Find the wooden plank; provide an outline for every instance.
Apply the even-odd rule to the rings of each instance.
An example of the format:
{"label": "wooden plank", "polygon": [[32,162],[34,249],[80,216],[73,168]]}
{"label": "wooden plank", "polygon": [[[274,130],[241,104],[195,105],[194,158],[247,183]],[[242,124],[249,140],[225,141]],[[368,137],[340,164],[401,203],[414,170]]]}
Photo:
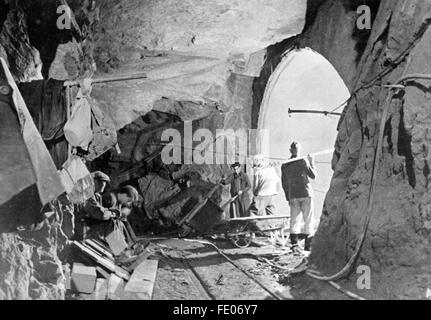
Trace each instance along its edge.
{"label": "wooden plank", "polygon": [[114,261],[105,257],[99,252],[95,249],[87,244],[81,241],[82,242],[80,242],[83,247],[84,247],[89,251],[90,251],[96,256],[107,259],[108,260],[114,262]]}
{"label": "wooden plank", "polygon": [[226,221],[264,221],[268,220],[285,219],[290,219],[290,216],[286,215],[281,215],[279,216],[276,215],[272,216],[263,216],[245,217],[241,218],[229,219]]}
{"label": "wooden plank", "polygon": [[97,265],[96,270],[103,278],[108,279],[110,278],[111,273],[107,272],[103,267],[99,266],[98,267]]}
{"label": "wooden plank", "polygon": [[114,271],[116,275],[122,278],[127,281],[130,279],[130,276],[129,272],[122,268],[118,266],[116,266]]}
{"label": "wooden plank", "polygon": [[102,279],[97,279],[96,283],[96,287],[94,295],[94,300],[106,300],[108,296],[108,280]]}
{"label": "wooden plank", "polygon": [[99,253],[103,255],[113,261],[114,261],[114,257],[112,253],[102,247],[94,241],[90,239],[86,239],[88,240],[85,240],[85,244],[86,244],[91,247]]}
{"label": "wooden plank", "polygon": [[133,273],[129,281],[125,287],[124,293],[125,293],[124,298],[128,300],[151,300],[152,298],[153,290],[156,278],[158,265],[158,260],[146,260],[138,266]]}
{"label": "wooden plank", "polygon": [[121,277],[127,281],[130,277],[129,273],[123,269],[117,266],[112,262],[100,256],[99,256],[77,241],[74,241],[73,244],[90,257],[98,264]]}
{"label": "wooden plank", "polygon": [[183,260],[187,267],[185,270],[191,281],[194,287],[199,291],[200,297],[203,300],[215,300],[215,297],[206,289],[201,281],[203,282],[202,280],[199,276],[196,271],[193,267],[188,259]]}
{"label": "wooden plank", "polygon": [[139,265],[149,258],[152,254],[152,253],[148,251],[144,251],[144,252],[139,255],[139,257],[126,269],[130,272],[133,272]]}
{"label": "wooden plank", "polygon": [[65,286],[66,290],[71,290],[71,271],[69,267],[70,266],[66,266],[64,271],[65,279]]}
{"label": "wooden plank", "polygon": [[[91,239],[91,241],[106,251],[113,255],[113,254],[110,249],[108,244],[104,241],[100,239]],[[114,258],[115,260],[115,257]]]}
{"label": "wooden plank", "polygon": [[121,300],[123,296],[124,290],[124,280],[116,275],[115,274],[111,274],[110,279],[109,277],[107,288],[108,288],[107,293],[107,299],[110,300]]}

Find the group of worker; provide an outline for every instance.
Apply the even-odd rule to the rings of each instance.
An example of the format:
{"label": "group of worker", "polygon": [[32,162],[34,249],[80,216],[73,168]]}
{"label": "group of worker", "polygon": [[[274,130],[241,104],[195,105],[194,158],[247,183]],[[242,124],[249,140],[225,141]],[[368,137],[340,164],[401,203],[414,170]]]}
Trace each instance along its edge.
{"label": "group of worker", "polygon": [[[295,141],[290,147],[291,157],[281,168],[281,184],[290,207],[290,239],[292,251],[296,254],[304,253],[299,246],[300,240],[305,240],[304,251],[310,251],[313,231],[313,190],[310,183],[310,179],[315,179],[316,175],[314,160],[311,156],[300,158],[301,145]],[[230,190],[232,198],[230,209],[230,218],[253,216],[276,215],[275,198],[278,194],[278,187],[280,179],[274,166],[264,156],[256,156],[253,162],[254,176],[253,187],[246,173],[242,171],[241,163],[236,163],[231,166],[233,173],[227,178],[220,182],[225,185],[230,184]],[[110,181],[110,177],[99,171],[92,174],[95,186],[94,196],[87,200],[78,212],[75,218],[75,234],[78,239],[89,237],[103,237],[112,225],[111,221],[126,222],[134,204],[139,198],[137,190],[130,185],[113,192],[104,193],[107,185]],[[253,188],[253,201],[249,199],[248,192]],[[302,231],[301,214],[305,225]]]}
{"label": "group of worker", "polygon": [[[300,240],[305,240],[304,246],[303,250],[307,252],[311,251],[312,235],[314,231],[313,218],[313,190],[311,186],[310,179],[316,179],[316,172],[313,156],[300,157],[301,147],[298,142],[293,142],[290,147],[291,158],[281,166],[281,182],[285,197],[289,204],[290,208],[290,239],[292,252],[296,254],[304,254],[299,245]],[[224,179],[220,182],[225,185],[230,184],[231,195],[233,199],[230,209],[230,214],[231,218],[252,216],[277,215],[276,211],[275,198],[278,194],[278,187],[280,179],[274,166],[264,156],[258,155],[253,160],[254,177],[253,186],[253,200],[250,205],[250,199],[247,193],[252,187],[246,173],[242,171],[242,167],[240,163],[236,163],[231,166],[233,173],[226,179]],[[301,219],[301,213],[304,223],[302,227]]]}

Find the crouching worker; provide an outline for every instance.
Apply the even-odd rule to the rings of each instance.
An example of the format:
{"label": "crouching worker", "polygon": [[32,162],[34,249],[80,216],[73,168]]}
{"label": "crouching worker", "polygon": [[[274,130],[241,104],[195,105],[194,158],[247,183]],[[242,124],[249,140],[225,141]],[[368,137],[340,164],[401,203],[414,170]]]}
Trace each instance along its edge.
{"label": "crouching worker", "polygon": [[92,173],[95,187],[95,194],[85,202],[77,212],[75,219],[75,240],[82,240],[88,238],[98,238],[104,235],[104,231],[107,222],[116,217],[120,217],[120,211],[116,209],[114,205],[109,208],[104,207],[102,204],[102,195],[104,192],[108,182],[109,184],[111,178],[102,172],[99,171]]}

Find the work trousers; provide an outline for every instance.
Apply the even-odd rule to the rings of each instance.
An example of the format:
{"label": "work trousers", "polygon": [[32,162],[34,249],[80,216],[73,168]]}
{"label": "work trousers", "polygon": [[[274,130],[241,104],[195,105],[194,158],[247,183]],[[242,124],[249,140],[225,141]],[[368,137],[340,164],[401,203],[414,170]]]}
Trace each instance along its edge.
{"label": "work trousers", "polygon": [[274,200],[275,196],[255,196],[249,210],[251,216],[252,215],[258,216],[271,215],[275,215],[276,213],[276,209]]}
{"label": "work trousers", "polygon": [[[312,198],[309,197],[307,198],[292,199],[289,201],[290,209],[290,216],[291,214],[290,223],[290,233],[296,235],[303,233],[309,236],[313,231],[313,203]],[[304,232],[301,232],[301,212],[305,224],[304,228]]]}

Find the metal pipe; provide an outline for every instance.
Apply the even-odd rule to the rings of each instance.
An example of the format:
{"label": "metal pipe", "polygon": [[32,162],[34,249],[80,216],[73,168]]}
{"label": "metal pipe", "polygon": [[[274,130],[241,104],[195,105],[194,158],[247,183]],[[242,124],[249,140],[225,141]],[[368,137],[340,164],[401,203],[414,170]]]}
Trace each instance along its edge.
{"label": "metal pipe", "polygon": [[[114,82],[132,80],[143,79],[147,78],[147,74],[145,73],[139,73],[135,74],[128,74],[109,77],[103,78],[98,78],[92,79],[92,84],[103,83]],[[63,86],[78,86],[80,85],[80,81],[66,81]]]}
{"label": "metal pipe", "polygon": [[330,115],[341,116],[342,114],[343,113],[331,112],[327,111],[311,110],[297,110],[289,108],[288,113],[291,114],[296,113],[313,114],[322,114],[326,116]]}

